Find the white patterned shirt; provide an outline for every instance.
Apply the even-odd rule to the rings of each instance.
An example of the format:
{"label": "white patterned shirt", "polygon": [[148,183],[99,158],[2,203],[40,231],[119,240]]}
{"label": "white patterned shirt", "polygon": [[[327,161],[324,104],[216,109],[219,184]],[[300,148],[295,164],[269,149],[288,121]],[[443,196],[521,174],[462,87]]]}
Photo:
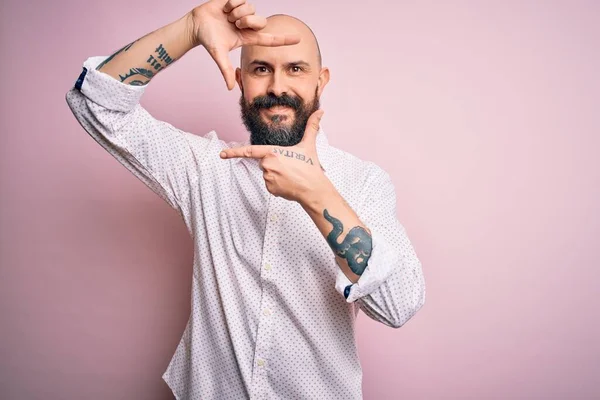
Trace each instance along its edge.
{"label": "white patterned shirt", "polygon": [[374,163],[362,160],[330,145],[322,128],[317,135],[317,155],[328,179],[371,232],[372,250],[367,266],[357,283],[352,284],[337,264],[334,253],[313,221],[298,203],[274,196],[267,191],[259,161],[251,158],[220,159],[220,150],[250,143],[224,142],[212,131],[203,136],[185,132],[153,117],[138,103],[146,87],[125,84],[95,69],[107,56],[87,58],[79,79],[66,95],[67,103],[78,121],[91,137],[180,214],[194,242],[191,312],[186,328],[163,377],[177,399],[362,399],[362,371],[355,340],[355,322],[359,309],[376,321],[397,328],[406,323],[425,303],[425,285],[421,265],[403,227],[397,219],[395,189],[388,173]]}

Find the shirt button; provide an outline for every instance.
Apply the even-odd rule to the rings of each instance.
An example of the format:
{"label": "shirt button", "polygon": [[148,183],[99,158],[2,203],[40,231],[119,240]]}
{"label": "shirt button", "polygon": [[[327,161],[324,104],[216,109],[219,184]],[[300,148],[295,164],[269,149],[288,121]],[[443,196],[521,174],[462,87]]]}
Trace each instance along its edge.
{"label": "shirt button", "polygon": [[271,310],[269,309],[265,309],[263,312],[265,316],[269,316],[271,314]]}
{"label": "shirt button", "polygon": [[344,297],[347,299],[349,295],[351,290],[352,284],[348,285],[347,285],[344,290]]}
{"label": "shirt button", "polygon": [[263,359],[259,359],[257,362],[259,366],[262,366],[260,367],[264,366],[265,362]]}
{"label": "shirt button", "polygon": [[272,222],[276,222],[278,218],[277,214],[272,214],[270,218]]}
{"label": "shirt button", "polygon": [[273,268],[272,267],[270,263],[266,263],[264,268],[268,271],[269,271]]}

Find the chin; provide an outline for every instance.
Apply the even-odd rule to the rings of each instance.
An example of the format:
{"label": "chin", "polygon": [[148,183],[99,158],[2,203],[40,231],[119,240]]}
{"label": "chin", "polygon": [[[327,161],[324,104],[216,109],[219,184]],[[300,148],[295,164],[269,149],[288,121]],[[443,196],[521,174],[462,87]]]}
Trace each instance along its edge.
{"label": "chin", "polygon": [[[289,116],[290,115],[276,115],[270,118],[266,118],[266,122],[271,125],[278,126],[284,126],[291,127],[294,123],[295,122],[294,118]],[[278,117],[280,118],[284,118],[283,119],[275,121],[273,119]]]}

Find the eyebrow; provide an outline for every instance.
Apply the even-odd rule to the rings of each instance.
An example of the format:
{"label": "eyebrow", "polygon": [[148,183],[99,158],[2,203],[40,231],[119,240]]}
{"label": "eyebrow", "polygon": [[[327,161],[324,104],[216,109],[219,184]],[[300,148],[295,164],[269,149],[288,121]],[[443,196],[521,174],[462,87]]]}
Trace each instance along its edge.
{"label": "eyebrow", "polygon": [[[258,65],[267,67],[273,69],[274,67],[273,65],[265,61],[256,59],[254,60],[248,64],[249,66],[254,65]],[[294,66],[299,66],[310,67],[309,63],[305,61],[300,60],[298,61],[290,62],[284,65],[287,67]]]}

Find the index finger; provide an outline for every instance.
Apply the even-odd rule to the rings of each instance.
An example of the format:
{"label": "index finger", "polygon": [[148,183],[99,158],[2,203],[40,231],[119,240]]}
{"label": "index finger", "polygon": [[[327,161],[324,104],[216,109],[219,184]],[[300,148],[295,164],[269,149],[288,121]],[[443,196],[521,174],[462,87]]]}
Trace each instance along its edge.
{"label": "index finger", "polygon": [[219,156],[224,159],[229,158],[241,157],[246,158],[252,158],[259,159],[264,157],[271,152],[272,152],[273,146],[265,145],[249,145],[235,148],[231,148],[222,150]]}
{"label": "index finger", "polygon": [[298,33],[278,34],[274,34],[254,32],[249,32],[244,41],[244,45],[254,45],[275,47],[278,46],[293,45],[299,43],[301,39],[300,35]]}
{"label": "index finger", "polygon": [[231,12],[233,9],[245,3],[245,0],[229,0],[223,7],[223,11],[227,13]]}

